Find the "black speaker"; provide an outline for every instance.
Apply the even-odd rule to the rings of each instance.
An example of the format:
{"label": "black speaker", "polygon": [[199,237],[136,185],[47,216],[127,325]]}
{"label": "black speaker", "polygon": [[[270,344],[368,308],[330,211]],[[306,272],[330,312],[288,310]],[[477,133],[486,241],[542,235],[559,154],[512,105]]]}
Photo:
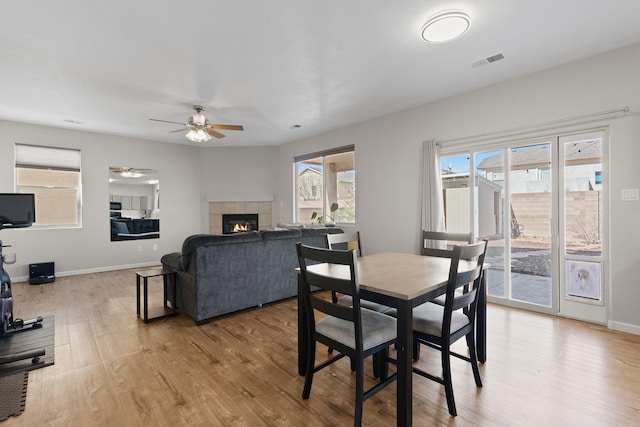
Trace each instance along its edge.
{"label": "black speaker", "polygon": [[29,264],[29,284],[36,284],[49,283],[55,281],[55,269],[54,262],[42,262],[44,263]]}

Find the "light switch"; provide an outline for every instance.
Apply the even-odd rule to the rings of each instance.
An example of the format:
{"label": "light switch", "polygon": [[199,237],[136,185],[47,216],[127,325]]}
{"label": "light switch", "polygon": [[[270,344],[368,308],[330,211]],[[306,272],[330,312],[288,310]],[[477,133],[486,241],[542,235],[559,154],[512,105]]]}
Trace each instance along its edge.
{"label": "light switch", "polygon": [[636,201],[640,200],[640,190],[636,188],[637,189],[622,189],[621,198],[622,201]]}

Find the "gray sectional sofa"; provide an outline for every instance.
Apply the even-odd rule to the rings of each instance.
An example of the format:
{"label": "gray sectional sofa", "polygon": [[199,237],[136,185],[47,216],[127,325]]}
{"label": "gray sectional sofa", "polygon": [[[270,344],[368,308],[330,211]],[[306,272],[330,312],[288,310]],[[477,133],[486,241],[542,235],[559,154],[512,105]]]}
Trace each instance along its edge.
{"label": "gray sectional sofa", "polygon": [[321,228],[257,231],[225,235],[195,235],[185,238],[181,252],[167,254],[161,257],[162,266],[177,272],[177,304],[179,309],[200,324],[209,321],[214,317],[276,301],[297,295],[297,277],[294,270],[298,265],[295,246],[297,242],[319,247],[326,247],[326,234],[343,233],[341,228]]}

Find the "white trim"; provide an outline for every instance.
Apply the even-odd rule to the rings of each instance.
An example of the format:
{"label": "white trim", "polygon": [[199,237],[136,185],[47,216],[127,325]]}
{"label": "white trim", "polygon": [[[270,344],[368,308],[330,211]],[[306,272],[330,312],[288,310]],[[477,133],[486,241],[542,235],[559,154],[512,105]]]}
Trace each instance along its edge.
{"label": "white trim", "polygon": [[610,329],[622,332],[631,333],[631,334],[640,335],[640,325],[635,325],[622,322],[614,321],[609,321],[607,325],[609,329]]}
{"label": "white trim", "polygon": [[[55,274],[56,278],[96,273],[107,272],[121,270],[137,269],[138,268],[158,267],[162,265],[157,261],[151,261],[139,263],[122,265],[110,266],[95,268],[78,270],[74,270],[63,272],[56,272]],[[20,276],[12,278],[12,282],[13,284],[30,281],[28,276]],[[132,277],[132,284],[134,283]]]}

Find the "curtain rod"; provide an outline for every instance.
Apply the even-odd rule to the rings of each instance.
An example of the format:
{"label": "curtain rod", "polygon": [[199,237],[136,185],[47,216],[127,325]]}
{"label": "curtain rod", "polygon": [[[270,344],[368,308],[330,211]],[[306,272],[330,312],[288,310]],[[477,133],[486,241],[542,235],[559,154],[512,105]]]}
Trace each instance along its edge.
{"label": "curtain rod", "polygon": [[443,144],[447,145],[465,142],[481,142],[489,139],[502,138],[514,136],[518,136],[524,132],[534,130],[548,128],[552,126],[560,126],[566,124],[570,125],[581,124],[600,120],[612,115],[623,117],[630,114],[630,106],[600,112],[596,112],[583,115],[545,122],[499,131],[489,132],[472,136],[436,141],[439,146]]}

